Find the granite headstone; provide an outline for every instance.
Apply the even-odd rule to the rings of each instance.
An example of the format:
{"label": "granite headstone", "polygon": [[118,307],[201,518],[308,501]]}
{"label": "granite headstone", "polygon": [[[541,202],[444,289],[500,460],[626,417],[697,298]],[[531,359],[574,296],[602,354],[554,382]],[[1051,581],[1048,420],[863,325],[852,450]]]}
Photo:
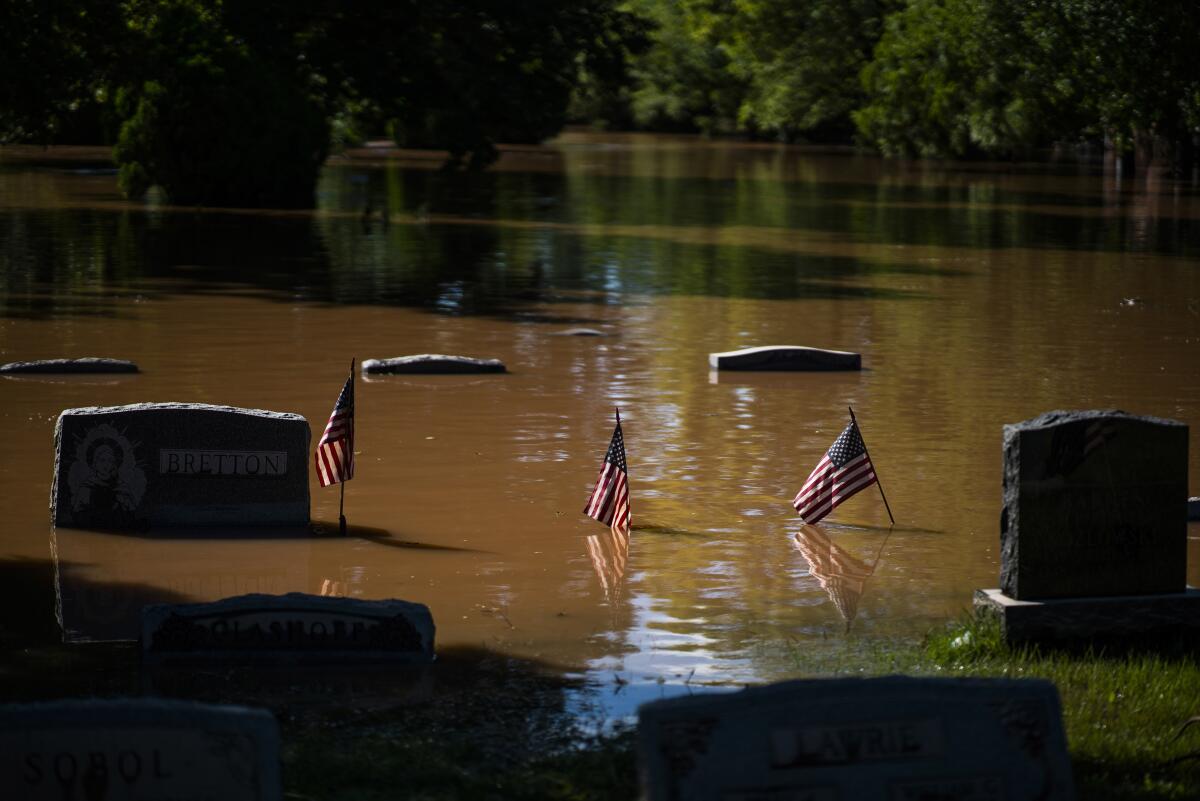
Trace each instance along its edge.
{"label": "granite headstone", "polygon": [[709,354],[709,365],[712,370],[786,371],[832,371],[861,369],[861,355],[857,353],[800,346],[765,346]]}
{"label": "granite headstone", "polygon": [[216,662],[262,663],[267,662],[337,663],[364,662],[424,663],[433,662],[435,626],[430,611],[425,605],[396,600],[365,600],[292,593],[281,596],[250,594],[202,604],[148,606],[143,610],[141,643],[145,661],[153,663]]}
{"label": "granite headstone", "polygon": [[306,525],[309,519],[308,469],[310,432],[306,419],[295,414],[203,404],[147,403],[124,406],[66,409],[59,416],[55,430],[55,466],[51,497],[51,518],[56,526],[126,530],[155,526],[206,525]]}
{"label": "granite headstone", "polygon": [[163,799],[229,801],[276,801],[281,798],[279,732],[273,716],[266,710],[175,701],[132,699],[0,706],[0,798],[13,801],[62,801],[66,799],[117,801],[159,801]]}
{"label": "granite headstone", "polygon": [[1001,531],[1001,589],[1010,599],[1021,600],[1095,596],[1123,596],[1183,592],[1186,587],[1188,426],[1175,421],[1131,415],[1120,411],[1056,411],[1004,428],[1003,508]]}
{"label": "granite headstone", "polygon": [[1005,801],[1069,801],[1075,795],[1057,691],[1052,683],[1040,680],[967,679],[884,678],[793,681],[729,694],[670,699],[643,705],[639,711],[639,742],[644,794],[649,801],[847,801],[851,799]]}

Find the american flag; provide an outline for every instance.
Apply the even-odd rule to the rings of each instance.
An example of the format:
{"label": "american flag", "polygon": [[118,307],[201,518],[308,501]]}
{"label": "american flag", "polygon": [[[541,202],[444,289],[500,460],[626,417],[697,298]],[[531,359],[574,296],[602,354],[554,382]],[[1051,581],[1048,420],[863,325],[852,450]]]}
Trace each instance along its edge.
{"label": "american flag", "polygon": [[626,458],[620,422],[618,420],[594,489],[583,511],[587,515],[609,526],[615,531],[621,530],[628,531],[631,518],[629,502]]}
{"label": "american flag", "polygon": [[805,523],[815,523],[823,518],[842,502],[877,481],[875,473],[863,440],[855,422],[851,421],[839,436],[812,472],[794,500],[793,505]]}
{"label": "american flag", "polygon": [[352,374],[343,386],[323,434],[317,445],[315,456],[316,469],[321,486],[325,487],[354,478],[354,378]]}

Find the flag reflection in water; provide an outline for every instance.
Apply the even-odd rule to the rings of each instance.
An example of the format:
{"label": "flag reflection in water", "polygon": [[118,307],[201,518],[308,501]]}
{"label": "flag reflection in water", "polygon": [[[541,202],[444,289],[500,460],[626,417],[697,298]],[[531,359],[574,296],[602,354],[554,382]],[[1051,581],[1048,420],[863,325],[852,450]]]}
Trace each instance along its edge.
{"label": "flag reflection in water", "polygon": [[620,603],[628,557],[630,532],[628,527],[621,527],[607,530],[601,533],[589,535],[586,539],[587,552],[604,594],[607,602],[614,607]]}
{"label": "flag reflection in water", "polygon": [[804,524],[794,537],[794,544],[809,566],[811,575],[815,577],[834,603],[846,622],[847,633],[856,615],[866,582],[874,573],[880,555],[887,539],[881,544],[873,564],[868,564],[852,555],[834,542],[819,526]]}

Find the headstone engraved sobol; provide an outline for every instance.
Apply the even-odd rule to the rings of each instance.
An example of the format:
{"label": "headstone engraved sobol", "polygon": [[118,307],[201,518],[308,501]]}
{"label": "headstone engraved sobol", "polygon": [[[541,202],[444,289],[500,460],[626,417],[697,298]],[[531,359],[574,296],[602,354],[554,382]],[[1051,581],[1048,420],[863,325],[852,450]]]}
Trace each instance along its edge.
{"label": "headstone engraved sobol", "polygon": [[162,525],[302,525],[309,521],[308,452],[310,433],[306,419],[294,414],[202,404],[148,403],[125,406],[66,409],[60,414],[55,431],[56,460],[51,499],[52,519],[56,525],[82,528],[125,529]]}
{"label": "headstone engraved sobol", "polygon": [[1055,685],[1041,680],[937,679],[889,678],[805,680],[749,689],[729,695],[680,698],[649,703],[639,709],[639,741],[645,796],[652,801],[849,801],[853,799],[994,801],[1064,801],[1075,796]]}
{"label": "headstone engraved sobol", "polygon": [[145,661],[153,663],[218,662],[382,662],[425,663],[433,661],[435,628],[430,611],[425,605],[396,600],[364,600],[291,593],[282,596],[252,594],[201,604],[148,606],[143,609],[141,642]]}
{"label": "headstone engraved sobol", "polygon": [[270,713],[264,710],[174,701],[124,700],[62,702],[0,707],[0,797],[9,801],[62,801],[66,799],[116,801],[277,801],[281,796],[278,726]]}

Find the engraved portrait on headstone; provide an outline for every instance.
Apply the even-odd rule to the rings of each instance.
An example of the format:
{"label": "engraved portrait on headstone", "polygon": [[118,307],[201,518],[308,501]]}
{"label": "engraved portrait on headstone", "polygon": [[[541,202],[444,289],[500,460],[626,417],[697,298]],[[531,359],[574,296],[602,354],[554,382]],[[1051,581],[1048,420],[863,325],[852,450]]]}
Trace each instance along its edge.
{"label": "engraved portrait on headstone", "polygon": [[127,528],[133,524],[146,487],[145,474],[138,462],[136,445],[110,424],[100,424],[88,429],[77,441],[74,461],[69,468],[67,483],[71,494],[70,506],[76,525],[97,528]]}

